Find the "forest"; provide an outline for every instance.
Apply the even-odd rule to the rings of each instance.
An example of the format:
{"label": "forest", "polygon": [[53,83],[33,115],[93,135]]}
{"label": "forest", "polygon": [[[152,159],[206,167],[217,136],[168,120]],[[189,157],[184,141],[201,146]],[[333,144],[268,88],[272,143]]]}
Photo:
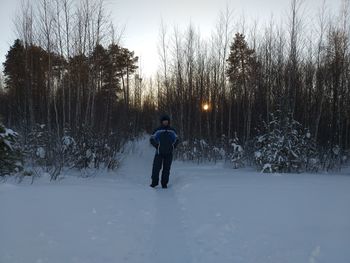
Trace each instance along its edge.
{"label": "forest", "polygon": [[195,25],[191,23],[183,30],[160,21],[158,46],[159,56],[159,69],[153,77],[142,76],[137,54],[122,45],[123,30],[113,25],[104,0],[84,0],[77,4],[71,0],[40,0],[38,5],[28,0],[21,8],[15,21],[16,38],[7,53],[0,90],[0,113],[1,117],[0,136],[1,175],[21,170],[24,162],[33,167],[39,166],[46,167],[54,180],[64,167],[83,169],[105,167],[112,169],[119,166],[119,155],[127,141],[152,131],[158,125],[160,113],[168,113],[182,140],[175,157],[183,160],[202,161],[228,160],[235,169],[253,163],[259,170],[274,172],[295,172],[337,169],[348,160],[350,145],[350,4],[344,0],[337,13],[330,11],[325,3],[317,8],[317,15],[311,18],[305,15],[303,1],[291,0],[288,15],[281,21],[273,19],[263,23],[240,16],[228,8],[220,12],[210,38],[203,38]]}

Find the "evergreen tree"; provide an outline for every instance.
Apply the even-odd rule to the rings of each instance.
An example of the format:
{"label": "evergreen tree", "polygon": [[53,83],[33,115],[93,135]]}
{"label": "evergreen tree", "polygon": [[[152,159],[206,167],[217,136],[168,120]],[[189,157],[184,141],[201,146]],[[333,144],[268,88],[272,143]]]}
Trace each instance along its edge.
{"label": "evergreen tree", "polygon": [[257,165],[262,172],[292,172],[313,171],[317,170],[318,160],[318,155],[315,142],[311,137],[310,133],[307,129],[303,129],[302,125],[291,117],[283,118],[280,111],[275,114],[271,114],[271,121],[268,123],[264,122],[264,129],[261,134],[255,138],[255,161]]}
{"label": "evergreen tree", "polygon": [[[238,134],[245,141],[249,139],[251,130],[252,110],[256,84],[254,82],[257,71],[257,62],[254,49],[250,49],[243,34],[237,33],[230,48],[230,53],[228,59],[227,58],[228,66],[226,72],[227,75],[231,84],[229,102],[230,100],[229,119],[229,130],[228,134],[230,138],[233,134],[231,127],[233,123],[238,124],[243,121],[243,131],[238,125],[235,132],[242,132]],[[241,112],[238,110],[241,105],[247,112]],[[237,116],[232,117],[232,113],[233,109]],[[236,109],[233,108],[233,103],[235,103]]]}
{"label": "evergreen tree", "polygon": [[21,156],[18,146],[16,142],[17,133],[11,130],[6,128],[1,122],[0,125],[0,176],[9,175],[13,173],[21,171],[23,167]]}
{"label": "evergreen tree", "polygon": [[11,100],[10,109],[13,119],[22,120],[25,116],[25,112],[26,110],[25,105],[26,96],[24,86],[25,88],[25,75],[26,77],[25,68],[25,52],[24,47],[21,41],[17,39],[11,47],[6,56],[6,60],[4,64],[4,73],[6,77],[5,82],[8,94]]}

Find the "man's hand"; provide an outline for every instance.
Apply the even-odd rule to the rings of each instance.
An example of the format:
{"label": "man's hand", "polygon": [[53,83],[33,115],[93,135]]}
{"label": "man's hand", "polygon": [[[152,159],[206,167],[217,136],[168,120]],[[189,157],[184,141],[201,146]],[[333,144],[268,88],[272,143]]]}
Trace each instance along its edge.
{"label": "man's hand", "polygon": [[150,142],[152,145],[153,146],[157,149],[159,145],[154,138],[151,137],[150,140]]}
{"label": "man's hand", "polygon": [[174,144],[174,149],[177,148],[177,147],[179,143],[179,139],[177,138]]}

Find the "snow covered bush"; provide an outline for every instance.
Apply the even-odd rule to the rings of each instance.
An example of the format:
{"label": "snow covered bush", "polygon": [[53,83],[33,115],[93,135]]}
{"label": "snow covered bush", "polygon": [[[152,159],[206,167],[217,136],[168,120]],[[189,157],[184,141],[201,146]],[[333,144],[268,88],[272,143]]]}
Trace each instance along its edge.
{"label": "snow covered bush", "polygon": [[176,152],[175,150],[176,157],[184,161],[195,161],[199,162],[203,161],[205,153],[206,151],[207,153],[207,143],[203,140],[194,139],[193,141],[188,141],[188,140],[181,142],[178,146]]}
{"label": "snow covered bush", "polygon": [[25,146],[25,156],[28,164],[34,169],[39,168],[50,174],[52,180],[56,180],[63,169],[71,169],[75,168],[84,172],[88,169],[97,169],[101,168],[114,169],[119,165],[119,160],[116,156],[121,146],[121,139],[114,134],[107,135],[102,135],[95,132],[90,127],[82,127],[78,134],[73,134],[69,129],[65,129],[62,136],[58,136],[56,131],[49,132],[46,125],[42,124],[37,124],[27,136],[22,139]]}
{"label": "snow covered bush", "polygon": [[79,169],[90,168],[94,167],[93,166],[95,155],[95,151],[93,131],[87,127],[83,127],[81,131],[79,136],[76,141],[75,150],[73,151],[74,167],[78,168]]}
{"label": "snow covered bush", "polygon": [[321,150],[320,159],[321,166],[323,170],[327,171],[336,170],[340,170],[343,164],[344,166],[348,160],[348,154],[338,145],[333,145],[335,146],[330,146],[326,147]]}
{"label": "snow covered bush", "polygon": [[183,161],[195,161],[199,163],[208,161],[211,162],[215,162],[220,160],[224,160],[230,163],[233,168],[239,168],[244,166],[245,153],[236,135],[234,138],[227,138],[224,134],[219,141],[213,143],[209,143],[204,139],[195,139],[191,141],[184,141],[180,143],[175,153],[175,157]]}
{"label": "snow covered bush", "polygon": [[93,132],[89,127],[84,127],[79,135],[74,142],[74,167],[79,168],[77,169],[95,168],[97,169],[102,167],[109,169],[114,169],[118,167],[120,160],[117,158],[118,152],[121,148],[123,143],[120,137],[116,133],[112,133],[107,136]]}
{"label": "snow covered bush", "polygon": [[224,153],[225,159],[227,161],[231,164],[234,169],[241,168],[245,166],[245,153],[244,149],[241,144],[239,139],[238,138],[236,132],[234,138],[228,138],[224,135],[222,136],[221,141],[221,149],[222,149]]}
{"label": "snow covered bush", "polygon": [[56,131],[48,129],[47,125],[36,123],[33,127],[29,133],[21,139],[24,146],[24,153],[27,166],[33,173],[38,175],[42,173],[42,172],[50,174],[51,180],[56,180],[60,174],[64,164],[63,157],[60,145],[60,140],[58,139]]}
{"label": "snow covered bush", "polygon": [[23,165],[21,153],[17,143],[16,144],[17,133],[10,129],[7,129],[4,125],[0,123],[0,176],[9,175],[13,173],[19,172],[23,169]]}
{"label": "snow covered bush", "polygon": [[312,138],[310,133],[307,129],[303,129],[302,125],[295,120],[289,117],[282,118],[278,111],[276,115],[272,114],[270,123],[264,122],[263,133],[255,138],[255,150],[254,157],[256,164],[262,172],[291,172],[316,171],[319,166],[319,161],[315,142]]}
{"label": "snow covered bush", "polygon": [[60,157],[50,151],[53,151],[55,147],[52,143],[52,139],[55,137],[48,130],[45,124],[36,124],[28,134],[26,138],[23,138],[24,150],[25,150],[26,160],[33,166],[39,166],[46,167],[51,166],[53,159]]}
{"label": "snow covered bush", "polygon": [[190,141],[184,141],[179,144],[175,153],[175,158],[179,159],[183,161],[195,161],[199,163],[207,161],[214,162],[218,160],[223,160],[224,156],[221,148],[209,143],[204,139],[194,139]]}

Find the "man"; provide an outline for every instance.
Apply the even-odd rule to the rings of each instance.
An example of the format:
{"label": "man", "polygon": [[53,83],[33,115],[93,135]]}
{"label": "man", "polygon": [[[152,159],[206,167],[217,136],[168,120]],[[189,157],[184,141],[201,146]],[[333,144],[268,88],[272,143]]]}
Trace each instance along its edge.
{"label": "man", "polygon": [[154,158],[152,172],[152,182],[150,186],[154,188],[159,184],[159,172],[163,166],[162,173],[161,182],[162,188],[167,188],[172,160],[173,156],[173,151],[179,143],[178,137],[174,128],[170,127],[170,118],[168,115],[164,115],[160,118],[161,126],[154,130],[154,131],[150,138],[150,143],[156,148],[156,152]]}

